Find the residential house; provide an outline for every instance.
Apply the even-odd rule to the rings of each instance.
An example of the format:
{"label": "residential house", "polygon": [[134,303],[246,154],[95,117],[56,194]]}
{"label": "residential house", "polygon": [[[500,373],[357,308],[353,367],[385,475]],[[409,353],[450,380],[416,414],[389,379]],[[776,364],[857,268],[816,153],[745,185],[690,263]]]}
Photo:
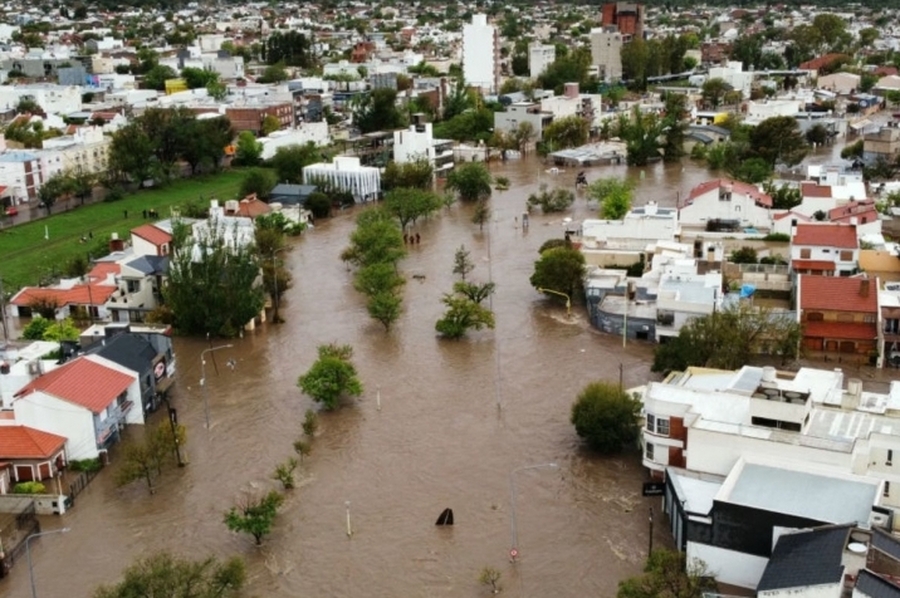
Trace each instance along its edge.
{"label": "residential house", "polygon": [[[0,156],[0,184],[4,189],[3,196],[11,200],[11,205],[22,205],[38,198],[38,192],[45,179],[42,173],[42,167],[40,157],[36,152],[26,151],[4,151]],[[5,141],[1,145],[5,149]]]}
{"label": "residential house", "polygon": [[878,302],[879,279],[854,278],[810,275],[797,276],[796,292],[798,309],[798,320],[803,326],[803,347],[808,352],[833,358],[844,359],[851,358],[880,364],[882,343]]}
{"label": "residential house", "polygon": [[852,202],[865,200],[867,196],[866,186],[862,180],[850,179],[845,179],[840,183],[821,183],[806,181],[800,183],[801,200],[800,204],[792,208],[793,211],[803,214],[808,217],[819,217],[823,214],[827,215],[829,211]]}
{"label": "residential house", "polygon": [[54,307],[54,318],[59,320],[78,315],[85,315],[94,320],[107,320],[110,316],[106,305],[111,296],[119,289],[113,279],[119,272],[119,264],[105,262],[97,264],[85,277],[60,280],[56,285],[45,287],[24,287],[11,298],[8,307],[11,317],[32,317],[36,306]]}
{"label": "residential house", "polygon": [[849,276],[858,272],[859,246],[856,224],[803,223],[796,226],[791,241],[791,265],[794,272],[800,274],[819,274],[827,276]]}
{"label": "residential house", "polygon": [[724,479],[698,476],[672,466],[666,470],[664,509],[676,534],[677,548],[685,551],[689,561],[701,560],[719,583],[755,590],[762,579],[773,552],[775,538],[782,530],[848,524],[868,527],[885,515],[881,501],[882,483],[871,478],[823,471],[798,461],[745,455],[739,459]]}
{"label": "residential house", "polygon": [[247,218],[254,220],[258,217],[273,212],[272,207],[265,202],[257,198],[255,193],[240,200],[226,200],[224,206],[224,216],[233,216]]}
{"label": "residential house", "polygon": [[853,201],[828,211],[828,221],[832,223],[855,226],[858,235],[862,238],[871,235],[882,235],[882,221],[874,199],[867,199],[860,201]]}
{"label": "residential house", "polygon": [[171,251],[172,236],[171,231],[163,227],[171,224],[170,220],[164,224],[160,222],[144,224],[131,230],[131,242],[135,255],[154,256],[168,256]]}
{"label": "residential house", "polygon": [[131,247],[124,251],[114,252],[98,261],[97,265],[105,264],[111,267],[116,267],[112,281],[116,288],[103,306],[112,322],[143,322],[148,313],[157,308],[161,301],[161,292],[163,281],[168,269],[169,256],[137,255]]}
{"label": "residential house", "polygon": [[312,193],[316,191],[316,185],[299,185],[280,183],[271,190],[269,199],[271,203],[279,203],[285,205],[297,205],[304,204]]}
{"label": "residential house", "polygon": [[319,163],[304,167],[303,172],[303,184],[314,185],[320,182],[332,185],[336,188],[351,193],[357,201],[368,201],[377,197],[381,190],[380,169],[372,166],[363,166],[359,157],[343,156],[336,156],[331,163]]}
{"label": "residential house", "polygon": [[868,164],[872,164],[880,160],[891,162],[900,154],[900,127],[895,123],[888,123],[888,125],[881,127],[878,131],[864,135],[863,140],[863,161]]}
{"label": "residential house", "polygon": [[681,203],[679,211],[679,220],[682,227],[714,231],[719,230],[742,230],[746,229],[767,230],[771,228],[771,216],[772,198],[754,186],[743,182],[724,179],[715,179],[698,185],[691,190],[687,199]]}
{"label": "residential house", "polygon": [[121,431],[126,424],[144,424],[144,412],[140,409],[141,397],[137,374],[105,358],[95,355],[79,357],[34,380],[17,393],[13,405],[16,421],[25,425],[68,438],[67,450],[69,459],[77,460],[96,458],[119,440]]}
{"label": "residential house", "polygon": [[656,300],[657,313],[656,332],[656,341],[661,343],[678,336],[682,327],[692,319],[711,314],[721,307],[723,278],[720,271],[698,274],[696,266],[692,260],[689,267],[670,266],[660,278]]}
{"label": "residential house", "polygon": [[424,121],[423,115],[413,115],[413,124],[406,130],[393,131],[394,141],[393,147],[394,159],[397,163],[405,163],[423,160],[428,162],[437,176],[445,176],[454,167],[453,140],[437,139],[433,137],[432,124]]}
{"label": "residential house", "polygon": [[663,241],[673,242],[680,234],[677,211],[675,208],[661,207],[653,201],[646,205],[634,207],[620,220],[585,219],[581,224],[579,234],[582,252],[586,254],[589,264],[601,265],[589,259],[588,255],[600,250],[624,250],[643,251],[648,244]]}
{"label": "residential house", "polygon": [[294,109],[292,103],[275,101],[264,103],[260,102],[253,104],[237,104],[226,107],[225,114],[237,132],[250,131],[257,135],[261,134],[265,120],[271,116],[278,124],[279,129],[291,128],[294,123]]}
{"label": "residential house", "polygon": [[504,111],[494,112],[494,130],[507,133],[515,131],[521,123],[527,122],[531,124],[536,139],[542,138],[544,129],[553,122],[553,114],[543,110],[541,104],[537,102],[523,101],[510,103]]}
{"label": "residential house", "polygon": [[[879,290],[880,317],[882,322],[882,354],[885,365],[900,369],[900,283],[894,282],[886,283],[884,289]],[[896,255],[889,255],[885,258],[895,263],[898,261]]]}
{"label": "residential house", "polygon": [[70,134],[48,139],[43,142],[43,150],[38,153],[42,162],[43,176],[45,180],[60,172],[98,174],[107,171],[109,148],[111,144],[111,137],[105,135],[100,127],[89,126],[77,128]]}
{"label": "residential house", "polygon": [[[15,420],[11,420],[11,425],[5,425],[5,421],[0,424],[0,462],[7,463],[12,471],[12,482],[40,481],[53,478],[67,462],[65,445],[67,441],[65,437],[22,425],[15,425]],[[0,482],[0,494],[3,494],[2,487],[4,483]]]}
{"label": "residential house", "polygon": [[841,95],[848,95],[856,92],[859,88],[861,79],[861,75],[853,73],[839,72],[817,78],[817,88],[828,90]]}
{"label": "residential house", "polygon": [[137,374],[139,382],[142,408],[146,414],[156,411],[174,382],[175,358],[170,337],[163,334],[144,334],[132,332],[127,327],[107,327],[106,336],[86,348],[86,354],[100,356],[118,364]]}

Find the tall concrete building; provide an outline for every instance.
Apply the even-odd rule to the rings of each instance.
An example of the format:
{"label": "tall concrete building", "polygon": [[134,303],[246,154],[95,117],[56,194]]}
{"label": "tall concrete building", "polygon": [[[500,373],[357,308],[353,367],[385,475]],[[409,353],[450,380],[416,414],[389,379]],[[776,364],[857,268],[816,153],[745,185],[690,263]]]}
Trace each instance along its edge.
{"label": "tall concrete building", "polygon": [[530,43],[528,47],[528,54],[529,74],[531,78],[535,78],[542,74],[551,63],[555,62],[555,46],[551,44],[546,45],[536,41]]}
{"label": "tall concrete building", "polygon": [[495,27],[487,23],[487,16],[483,14],[473,14],[471,23],[463,26],[463,74],[467,85],[478,88],[487,93],[494,93],[499,89],[500,69],[500,57],[499,34]]}
{"label": "tall concrete building", "polygon": [[621,57],[621,52],[625,37],[612,25],[592,29],[590,35],[592,64],[597,66],[599,70],[598,76],[602,80],[607,82],[620,80],[623,75]]}
{"label": "tall concrete building", "polygon": [[638,38],[643,38],[644,8],[642,4],[631,2],[620,2],[610,2],[603,5],[601,22],[602,26],[615,26],[622,35]]}

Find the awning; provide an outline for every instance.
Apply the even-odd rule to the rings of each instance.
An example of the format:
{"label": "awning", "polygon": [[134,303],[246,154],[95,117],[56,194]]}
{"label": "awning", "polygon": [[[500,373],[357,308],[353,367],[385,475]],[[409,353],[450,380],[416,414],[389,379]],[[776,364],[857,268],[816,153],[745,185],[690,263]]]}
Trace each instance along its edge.
{"label": "awning", "polygon": [[174,377],[165,377],[157,381],[155,389],[157,394],[162,394],[166,392],[171,387],[174,382]]}
{"label": "awning", "polygon": [[858,130],[863,129],[874,124],[868,119],[864,119],[849,125],[851,129]]}

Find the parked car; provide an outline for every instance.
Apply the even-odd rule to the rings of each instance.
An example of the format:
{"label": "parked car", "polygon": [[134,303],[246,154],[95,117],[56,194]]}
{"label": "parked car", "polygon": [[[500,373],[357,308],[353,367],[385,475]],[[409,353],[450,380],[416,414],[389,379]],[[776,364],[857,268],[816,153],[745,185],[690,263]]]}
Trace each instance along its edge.
{"label": "parked car", "polygon": [[6,208],[5,212],[7,216],[14,216],[18,215],[18,211],[17,207],[13,206],[10,206]]}

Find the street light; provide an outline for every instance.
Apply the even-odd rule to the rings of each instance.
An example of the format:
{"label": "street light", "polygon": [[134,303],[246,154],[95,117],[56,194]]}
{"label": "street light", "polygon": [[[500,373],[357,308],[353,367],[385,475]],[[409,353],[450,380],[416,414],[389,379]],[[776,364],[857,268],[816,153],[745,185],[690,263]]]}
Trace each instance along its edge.
{"label": "street light", "polygon": [[546,468],[558,469],[557,463],[546,463],[520,467],[512,470],[509,476],[511,511],[510,509],[511,532],[511,540],[510,557],[513,563],[519,553],[517,547],[517,535],[516,514],[515,510],[516,504],[516,497],[515,474],[519,472],[533,469]]}
{"label": "street light", "polygon": [[571,317],[571,300],[569,295],[565,293],[550,289],[542,288],[537,288],[539,292],[552,294],[560,296],[566,298],[567,319]]}
{"label": "street light", "polygon": [[28,536],[25,541],[26,547],[27,560],[29,569],[32,597],[37,598],[30,548],[30,541],[34,538],[47,535],[61,533],[66,533],[70,531],[70,528],[65,527],[57,529],[34,533]]}
{"label": "street light", "polygon": [[278,252],[286,250],[290,248],[289,246],[284,246],[273,251],[271,255],[272,261],[272,277],[274,290],[273,297],[273,323],[279,323],[280,320],[279,315],[279,302],[280,304],[278,289],[278,282],[277,278],[278,274],[277,269],[276,255]]}
{"label": "street light", "polygon": [[228,348],[233,348],[232,344],[220,345],[222,346],[211,347],[201,352],[201,376],[200,384],[204,392],[203,396],[206,425],[206,429],[209,430],[210,426],[210,421],[208,401],[208,391],[206,383],[205,370],[205,357],[206,353],[212,352]]}

